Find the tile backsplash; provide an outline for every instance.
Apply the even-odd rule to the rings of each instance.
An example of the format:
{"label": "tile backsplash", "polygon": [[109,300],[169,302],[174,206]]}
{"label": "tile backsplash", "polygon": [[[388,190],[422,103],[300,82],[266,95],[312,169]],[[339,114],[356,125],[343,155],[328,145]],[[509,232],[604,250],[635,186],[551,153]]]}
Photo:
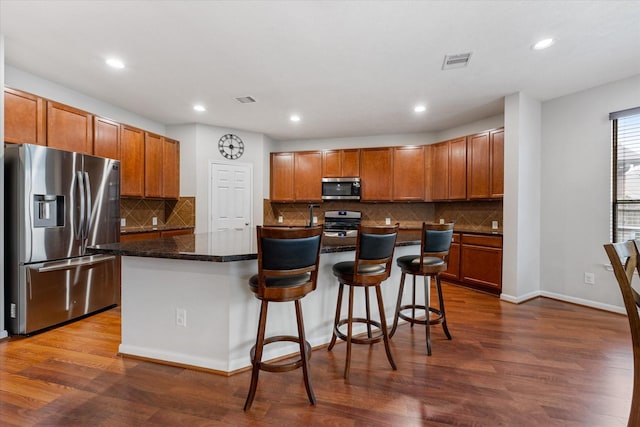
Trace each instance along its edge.
{"label": "tile backsplash", "polygon": [[[492,221],[498,221],[499,228],[502,228],[502,201],[475,201],[424,203],[369,203],[350,201],[328,201],[319,204],[319,208],[314,208],[314,216],[318,217],[318,223],[324,223],[324,212],[330,210],[352,210],[361,211],[363,222],[373,225],[385,225],[385,218],[390,218],[392,224],[399,221],[401,227],[410,228],[420,228],[423,221],[436,222],[441,218],[448,222],[454,221],[457,225],[472,229],[484,229],[491,228]],[[274,203],[264,200],[264,225],[277,225],[279,216],[283,217],[282,224],[297,226],[307,225],[309,221],[309,209],[307,203]]]}
{"label": "tile backsplash", "polygon": [[120,204],[120,216],[126,220],[126,227],[149,227],[153,226],[152,219],[156,217],[158,226],[186,226],[195,227],[195,197],[191,196],[181,197],[177,200],[137,199],[139,198],[122,198]]}

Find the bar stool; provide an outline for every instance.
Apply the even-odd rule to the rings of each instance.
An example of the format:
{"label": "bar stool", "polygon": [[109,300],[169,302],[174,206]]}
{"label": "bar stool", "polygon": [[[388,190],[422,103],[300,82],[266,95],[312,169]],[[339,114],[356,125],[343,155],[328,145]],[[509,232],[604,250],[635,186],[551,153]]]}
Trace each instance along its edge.
{"label": "bar stool", "polygon": [[[265,228],[258,226],[257,231],[258,261],[258,274],[251,277],[249,281],[250,288],[261,301],[260,315],[256,343],[251,349],[252,373],[250,388],[244,407],[245,412],[250,408],[254,399],[260,370],[275,372],[284,372],[302,367],[305,386],[311,404],[315,405],[316,400],[309,379],[309,360],[311,356],[311,348],[305,337],[300,299],[316,289],[322,233],[322,227],[290,229],[284,228]],[[298,336],[281,335],[265,338],[268,302],[289,302],[294,300],[297,323]],[[290,341],[299,343],[300,358],[288,363],[274,363],[262,362],[263,346],[280,341]]]}
{"label": "bar stool", "polygon": [[[328,350],[332,350],[338,337],[347,342],[347,350],[344,374],[344,378],[348,379],[350,370],[351,348],[352,343],[361,344],[372,344],[383,340],[388,360],[393,370],[397,368],[390,349],[385,314],[380,286],[390,275],[399,224],[386,227],[358,226],[355,260],[342,262],[334,264],[332,269],[339,282],[339,288],[333,334]],[[366,318],[353,318],[354,292],[355,287],[364,287]],[[369,303],[369,287],[375,287],[380,318],[379,322],[371,319]],[[340,319],[344,285],[349,286],[349,300],[348,313],[345,319]],[[366,324],[367,330],[367,337],[352,337],[353,322]],[[340,331],[340,327],[347,324],[347,335]],[[372,334],[371,326],[379,329]]]}
{"label": "bar stool", "polygon": [[[402,272],[394,318],[394,323],[389,335],[393,336],[397,328],[399,317],[405,320],[412,325],[417,323],[426,326],[426,334],[427,352],[430,357],[432,353],[430,331],[430,325],[441,323],[445,334],[450,341],[452,338],[447,326],[445,310],[441,287],[440,273],[447,270],[448,257],[453,235],[454,223],[442,224],[428,224],[423,222],[421,238],[421,255],[410,255],[399,257],[396,261]],[[406,273],[413,275],[412,304],[402,305],[402,300]],[[416,276],[423,276],[424,282],[425,304],[421,305],[416,303]],[[428,277],[435,277],[439,303],[439,308],[430,307],[430,283]],[[425,319],[416,318],[416,310],[422,310],[425,314]],[[410,316],[401,312],[405,310],[411,310]],[[432,319],[431,312],[436,315]]]}

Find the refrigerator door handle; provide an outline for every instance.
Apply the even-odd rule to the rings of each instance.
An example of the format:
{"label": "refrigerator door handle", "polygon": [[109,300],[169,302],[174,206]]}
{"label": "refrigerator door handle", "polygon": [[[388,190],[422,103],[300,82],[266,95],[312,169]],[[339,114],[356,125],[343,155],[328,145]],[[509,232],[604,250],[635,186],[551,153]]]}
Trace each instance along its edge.
{"label": "refrigerator door handle", "polygon": [[89,266],[98,264],[115,259],[115,256],[111,255],[93,255],[88,257],[76,258],[70,260],[51,262],[41,264],[41,266],[35,269],[40,273],[62,270],[67,270],[81,266]]}
{"label": "refrigerator door handle", "polygon": [[86,217],[84,234],[83,239],[88,239],[92,218],[92,209],[91,188],[89,174],[86,172],[84,172],[84,182],[86,194]]}
{"label": "refrigerator door handle", "polygon": [[77,183],[77,187],[79,191],[80,203],[80,212],[76,237],[78,240],[82,240],[84,238],[85,218],[85,192],[82,172],[78,171],[76,173]]}

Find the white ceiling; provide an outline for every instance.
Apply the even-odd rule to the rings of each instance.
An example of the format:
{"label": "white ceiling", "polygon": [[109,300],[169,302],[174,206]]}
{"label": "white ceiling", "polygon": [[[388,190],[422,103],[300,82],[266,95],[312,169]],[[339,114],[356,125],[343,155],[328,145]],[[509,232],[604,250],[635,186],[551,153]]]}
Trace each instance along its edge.
{"label": "white ceiling", "polygon": [[[32,1],[0,0],[0,30],[5,38],[5,63],[164,124],[200,123],[264,133],[274,139],[282,140],[439,131],[503,112],[503,96],[520,91],[542,101],[640,73],[640,1],[158,1]],[[444,54],[473,52],[468,68],[441,71]],[[532,51],[529,46],[546,36],[556,38],[556,45],[545,51]],[[122,58],[128,66],[123,70],[108,69],[103,63],[111,54]],[[249,95],[258,101],[254,104],[239,104],[234,98]],[[427,112],[414,114],[413,105],[426,102]],[[195,103],[203,103],[208,111],[199,114],[191,109]],[[288,120],[293,112],[303,117],[297,124]]]}

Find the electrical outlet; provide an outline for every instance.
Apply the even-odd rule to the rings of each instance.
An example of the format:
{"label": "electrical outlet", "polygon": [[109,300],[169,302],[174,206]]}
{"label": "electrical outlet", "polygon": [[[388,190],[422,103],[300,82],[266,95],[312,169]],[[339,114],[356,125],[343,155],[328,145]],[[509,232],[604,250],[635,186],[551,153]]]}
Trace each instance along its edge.
{"label": "electrical outlet", "polygon": [[391,219],[389,218],[385,218],[385,223],[386,225],[390,225],[391,223]]}
{"label": "electrical outlet", "polygon": [[278,223],[283,223],[283,216],[279,215],[281,216],[278,216]]}
{"label": "electrical outlet", "polygon": [[126,218],[121,218],[121,219],[120,223],[121,227],[125,227],[126,225]]}
{"label": "electrical outlet", "polygon": [[187,325],[187,313],[186,309],[180,308],[176,308],[176,325],[182,327],[186,327]]}
{"label": "electrical outlet", "polygon": [[316,224],[317,224],[318,220],[318,217],[317,216],[313,216],[313,223]]}
{"label": "electrical outlet", "polygon": [[158,221],[157,222],[157,217],[152,217],[152,225],[155,225],[153,226],[157,225]]}
{"label": "electrical outlet", "polygon": [[595,285],[595,274],[590,272],[585,272],[584,275],[584,283],[590,285]]}
{"label": "electrical outlet", "polygon": [[498,221],[492,221],[492,229],[496,230],[497,228],[498,230]]}
{"label": "electrical outlet", "polygon": [[444,224],[445,222],[446,221],[442,218],[440,218],[439,222],[440,224]]}

